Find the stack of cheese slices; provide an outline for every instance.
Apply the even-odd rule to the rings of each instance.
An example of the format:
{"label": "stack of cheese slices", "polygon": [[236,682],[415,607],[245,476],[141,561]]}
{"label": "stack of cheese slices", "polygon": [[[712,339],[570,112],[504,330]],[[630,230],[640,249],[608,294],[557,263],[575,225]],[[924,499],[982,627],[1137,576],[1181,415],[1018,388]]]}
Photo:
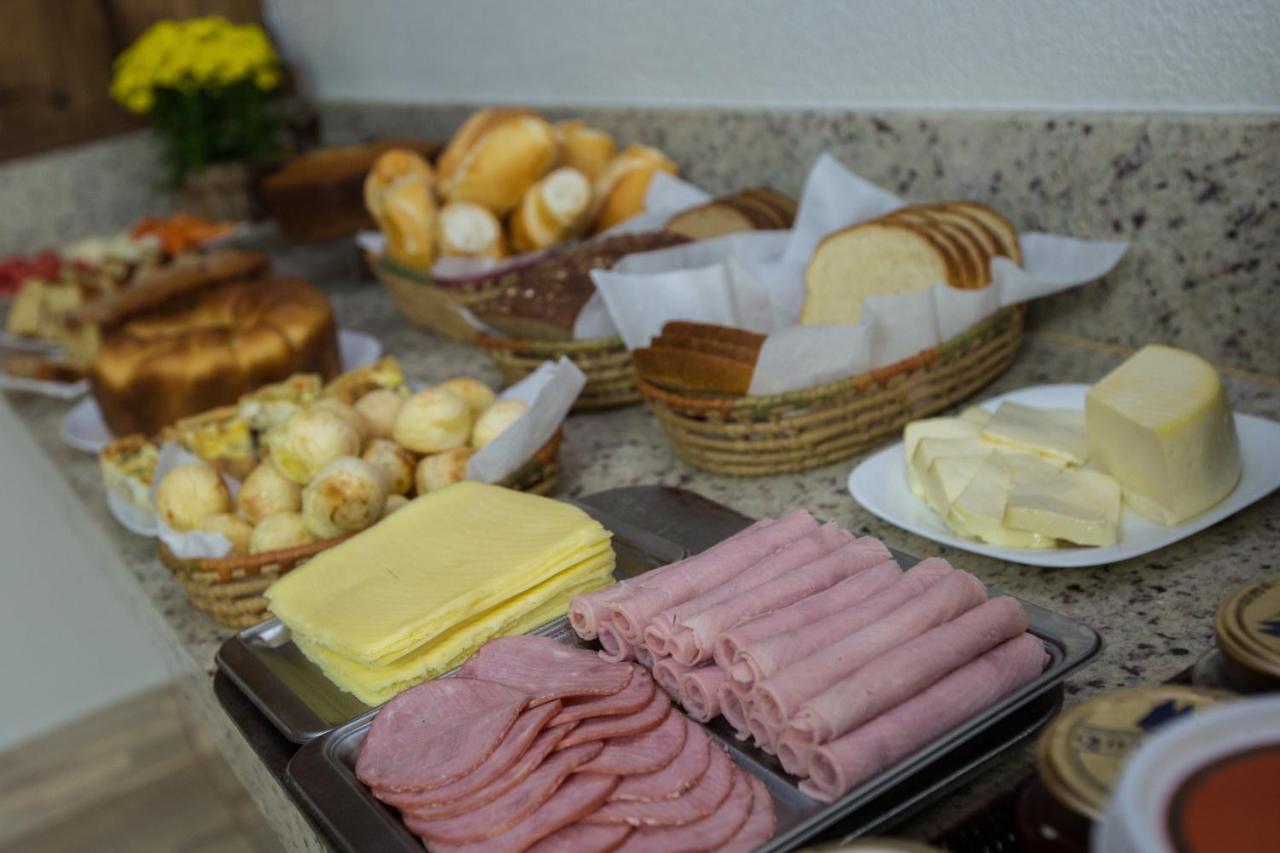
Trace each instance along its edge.
{"label": "stack of cheese slices", "polygon": [[408,687],[452,669],[492,637],[526,632],[563,614],[572,596],[610,584],[615,560],[608,531],[580,510],[565,503],[493,486],[464,481],[416,499],[380,523],[316,557],[272,586],[267,593],[270,608],[290,629],[295,643],[335,684],[370,705],[382,703]]}

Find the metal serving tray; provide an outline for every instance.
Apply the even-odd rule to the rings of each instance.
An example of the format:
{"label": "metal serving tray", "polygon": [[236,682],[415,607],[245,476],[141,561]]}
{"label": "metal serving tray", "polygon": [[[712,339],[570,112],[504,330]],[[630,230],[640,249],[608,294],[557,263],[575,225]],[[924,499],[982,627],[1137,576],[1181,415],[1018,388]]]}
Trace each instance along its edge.
{"label": "metal serving tray", "polygon": [[[1102,645],[1098,634],[1087,626],[1023,600],[1028,613],[1031,632],[1043,641],[1051,662],[1039,678],[834,802],[827,805],[801,794],[795,781],[772,756],[736,739],[722,718],[706,726],[709,733],[727,747],[735,762],[764,781],[774,800],[778,823],[775,837],[760,850],[780,851],[789,849],[849,818],[853,825],[840,827],[852,834],[871,830],[943,793],[969,772],[1037,730],[1059,704],[1062,681],[1096,654]],[[421,850],[421,844],[406,831],[395,812],[378,802],[354,775],[355,757],[376,712],[370,711],[303,746],[287,765],[286,781],[341,851]],[[667,525],[655,525],[667,535],[699,527],[697,512],[709,512],[708,522],[725,529],[725,508],[683,492],[664,490],[680,505],[681,517]],[[534,632],[575,646],[594,647],[578,639],[564,617]],[[622,503],[653,510],[665,502],[648,495],[631,494]],[[918,561],[914,556],[893,552],[904,568]],[[695,552],[707,544],[701,535],[686,546]],[[734,529],[745,527],[751,520],[735,514]]]}
{"label": "metal serving tray", "polygon": [[[369,711],[370,707],[337,687],[292,643],[289,628],[274,618],[242,631],[225,641],[216,655],[216,664],[283,735],[295,743],[301,744]],[[634,576],[682,558],[688,554],[683,547],[585,503],[571,501],[592,515],[614,534],[613,543],[617,559],[615,577],[620,579]]]}

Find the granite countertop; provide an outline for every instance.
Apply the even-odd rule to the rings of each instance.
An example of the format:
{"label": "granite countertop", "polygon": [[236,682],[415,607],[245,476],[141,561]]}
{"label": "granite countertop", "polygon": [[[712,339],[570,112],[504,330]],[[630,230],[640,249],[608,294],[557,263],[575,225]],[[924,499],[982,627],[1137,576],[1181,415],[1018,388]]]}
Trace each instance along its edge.
{"label": "granite countertop", "polygon": [[[1101,655],[1067,684],[1067,702],[1121,686],[1159,682],[1177,674],[1213,645],[1212,616],[1218,601],[1234,586],[1277,570],[1277,546],[1280,542],[1280,494],[1274,494],[1197,536],[1143,557],[1093,569],[1041,569],[1009,564],[944,547],[892,527],[861,509],[847,494],[846,480],[855,458],[802,474],[746,479],[711,475],[692,468],[676,458],[647,407],[634,406],[607,412],[573,415],[566,424],[559,495],[579,496],[619,486],[657,483],[690,489],[754,517],[799,505],[909,553],[944,556],[999,588],[1092,625],[1106,642]],[[154,556],[154,543],[125,531],[108,514],[95,458],[67,447],[58,439],[58,424],[70,405],[44,398],[12,393],[10,403],[82,503],[84,518],[71,522],[97,525],[109,543],[113,559],[136,583],[138,601],[159,616],[160,629],[199,716],[291,850],[326,850],[312,825],[293,806],[275,774],[260,760],[214,700],[211,684],[215,652],[230,632],[187,604],[184,593]],[[430,335],[401,319],[377,283],[359,279],[355,259],[342,255],[338,278],[327,277],[341,325],[377,335],[388,353],[398,356],[410,378],[429,381],[466,373],[497,384],[499,373],[480,350]],[[1013,367],[980,396],[1040,383],[1093,382],[1122,360],[1126,351],[1085,340],[1031,331]],[[1280,378],[1229,371],[1224,378],[1230,400],[1238,411],[1280,419]],[[952,795],[903,830],[921,837],[1008,775],[992,769],[967,789]],[[321,260],[305,251],[284,254],[278,267],[313,273]],[[1025,749],[1004,763],[1025,760]]]}

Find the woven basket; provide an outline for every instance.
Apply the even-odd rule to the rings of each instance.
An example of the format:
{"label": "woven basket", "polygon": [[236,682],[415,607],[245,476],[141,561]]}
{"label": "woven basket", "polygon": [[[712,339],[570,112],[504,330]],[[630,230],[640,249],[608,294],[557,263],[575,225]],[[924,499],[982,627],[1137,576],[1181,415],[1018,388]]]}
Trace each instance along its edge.
{"label": "woven basket", "polygon": [[473,343],[480,332],[462,313],[466,307],[491,299],[519,270],[502,272],[496,275],[446,287],[438,284],[429,275],[405,267],[385,257],[366,256],[371,268],[387,288],[394,304],[412,322],[453,339]]}
{"label": "woven basket", "polygon": [[667,391],[637,377],[638,386],[677,453],[691,465],[716,473],[740,476],[770,475],[808,470],[853,456],[900,432],[907,422],[935,413],[970,396],[1004,372],[1011,364],[1022,338],[1024,308],[1020,305],[1003,309],[949,341],[890,366],[822,386],[770,396],[686,396]]}
{"label": "woven basket", "polygon": [[[268,618],[266,590],[278,578],[316,554],[344,541],[344,536],[277,551],[220,558],[178,558],[162,542],[158,544],[158,557],[174,574],[185,590],[191,603],[222,625],[237,629],[257,624]],[[559,469],[559,452],[562,434],[558,431],[531,460],[501,483],[506,487],[541,495],[549,493],[554,487]]]}
{"label": "woven basket", "polygon": [[544,341],[511,339],[480,334],[476,339],[499,368],[507,385],[517,382],[535,370],[546,360],[558,360],[562,355],[572,360],[587,377],[586,385],[572,407],[574,411],[600,410],[639,402],[642,398],[635,382],[635,370],[630,354],[619,338],[575,341]]}

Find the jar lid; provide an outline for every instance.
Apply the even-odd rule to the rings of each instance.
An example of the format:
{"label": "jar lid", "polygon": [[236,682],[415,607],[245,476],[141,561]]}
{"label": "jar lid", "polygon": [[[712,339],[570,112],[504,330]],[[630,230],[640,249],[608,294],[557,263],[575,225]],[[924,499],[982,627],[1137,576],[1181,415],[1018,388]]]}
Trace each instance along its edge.
{"label": "jar lid", "polygon": [[1092,698],[1066,711],[1051,723],[1039,739],[1036,758],[1037,773],[1052,796],[1066,807],[1091,819],[1101,818],[1123,762],[1146,736],[1164,723],[1181,718],[1231,695],[1226,692],[1179,685],[1121,689]]}
{"label": "jar lid", "polygon": [[1280,678],[1280,578],[1270,577],[1249,584],[1236,591],[1220,605],[1215,618],[1215,631],[1219,645],[1225,655],[1245,668],[1273,678]]}

